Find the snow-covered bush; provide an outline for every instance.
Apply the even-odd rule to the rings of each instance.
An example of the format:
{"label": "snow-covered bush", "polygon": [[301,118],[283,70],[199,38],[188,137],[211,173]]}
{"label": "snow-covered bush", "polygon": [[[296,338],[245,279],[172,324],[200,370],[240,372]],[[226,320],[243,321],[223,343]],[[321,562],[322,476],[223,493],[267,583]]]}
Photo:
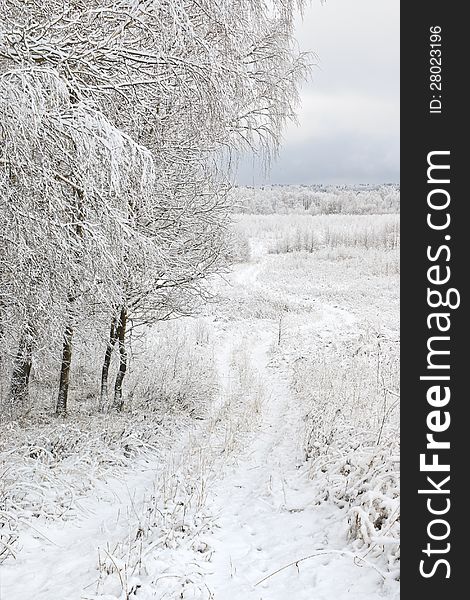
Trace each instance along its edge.
{"label": "snow-covered bush", "polygon": [[81,509],[78,501],[81,496],[94,488],[98,480],[134,466],[137,458],[156,453],[175,428],[183,426],[184,420],[180,415],[178,426],[173,417],[137,411],[111,415],[99,414],[75,414],[73,422],[50,422],[50,417],[33,414],[26,422],[12,421],[3,426],[0,436],[0,556],[0,562],[10,555],[15,555],[15,545],[19,524],[33,523],[37,518],[48,519],[73,520]]}
{"label": "snow-covered bush", "polygon": [[311,357],[296,360],[293,371],[292,388],[305,407],[305,447],[306,469],[312,480],[318,502],[331,501],[348,511],[349,534],[357,549],[363,547],[368,554],[385,553],[392,571],[396,568],[395,562],[399,557],[399,469],[398,374],[398,341],[389,339],[381,332],[366,329],[363,334],[334,347],[330,346]]}
{"label": "snow-covered bush", "polygon": [[303,215],[291,214],[287,215],[270,214],[266,215],[236,215],[235,229],[251,239],[253,248],[273,254],[288,254],[298,252],[316,253],[328,251],[332,252],[338,249],[342,252],[357,250],[397,252],[400,247],[400,222],[398,214],[369,215]]}
{"label": "snow-covered bush", "polygon": [[321,248],[355,247],[367,249],[376,249],[393,250],[399,247],[399,215],[350,216],[338,215],[327,216],[323,215],[313,217],[307,216],[301,217],[293,216],[288,219],[284,218],[274,234],[272,242],[268,247],[270,252],[276,254],[302,251],[312,253]]}
{"label": "snow-covered bush", "polygon": [[132,366],[134,366],[128,382],[128,393],[133,406],[143,406],[151,410],[160,411],[178,410],[193,415],[201,416],[206,406],[213,398],[217,390],[217,378],[214,361],[214,349],[210,327],[202,319],[192,319],[181,322],[177,321],[163,322],[154,328],[136,347]]}
{"label": "snow-covered bush", "polygon": [[245,262],[249,261],[251,256],[249,239],[245,232],[239,228],[232,227],[227,234],[225,256],[228,263],[233,264]]}
{"label": "snow-covered bush", "polygon": [[352,264],[366,264],[368,273],[377,276],[390,276],[400,274],[400,251],[398,247],[392,250],[386,250],[379,248],[370,248],[366,250],[362,248],[347,246],[338,246],[330,248],[323,248],[316,253],[314,257],[316,259],[330,261],[347,261]]}

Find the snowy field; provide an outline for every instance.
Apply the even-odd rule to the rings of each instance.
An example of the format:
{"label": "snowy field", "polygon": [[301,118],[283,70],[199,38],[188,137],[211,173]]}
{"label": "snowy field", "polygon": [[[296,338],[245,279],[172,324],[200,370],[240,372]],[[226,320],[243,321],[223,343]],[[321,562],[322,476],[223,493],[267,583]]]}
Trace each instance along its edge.
{"label": "snowy field", "polygon": [[397,215],[237,215],[233,236],[233,271],[212,281],[219,298],[201,316],[163,323],[143,331],[133,340],[125,410],[119,414],[97,414],[90,366],[97,357],[95,346],[82,344],[74,370],[71,408],[67,419],[50,416],[48,391],[43,389],[43,404],[21,418],[3,422],[0,437],[0,600],[373,600],[399,597],[398,347],[399,243]]}

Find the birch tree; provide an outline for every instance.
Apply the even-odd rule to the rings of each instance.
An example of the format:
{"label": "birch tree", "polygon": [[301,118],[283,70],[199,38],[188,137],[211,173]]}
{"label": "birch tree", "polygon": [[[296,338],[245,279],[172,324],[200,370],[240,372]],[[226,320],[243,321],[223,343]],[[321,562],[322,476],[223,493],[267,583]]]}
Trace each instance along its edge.
{"label": "birch tree", "polygon": [[107,305],[120,291],[115,284],[115,273],[119,267],[119,255],[132,237],[128,233],[128,195],[145,197],[145,187],[153,178],[151,154],[111,125],[85,103],[72,103],[68,86],[52,70],[36,68],[8,71],[0,77],[0,106],[2,147],[0,162],[4,183],[1,196],[2,222],[9,225],[4,252],[9,255],[9,270],[10,308],[20,324],[19,347],[13,373],[10,401],[14,402],[25,395],[25,371],[29,373],[34,334],[46,326],[50,331],[63,326],[64,332],[58,410],[64,413],[66,406],[73,322],[80,312],[77,300],[93,295]]}

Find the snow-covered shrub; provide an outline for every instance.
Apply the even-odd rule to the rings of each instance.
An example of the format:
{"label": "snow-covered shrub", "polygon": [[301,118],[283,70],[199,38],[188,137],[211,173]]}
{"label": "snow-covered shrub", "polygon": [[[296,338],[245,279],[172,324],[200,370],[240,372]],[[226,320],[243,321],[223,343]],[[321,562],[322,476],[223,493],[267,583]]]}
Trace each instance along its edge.
{"label": "snow-covered shrub", "polygon": [[4,502],[3,498],[4,494],[3,490],[3,486],[0,482],[0,564],[10,555],[15,556],[13,547],[18,537],[18,520],[16,515],[12,511],[8,511],[3,508]]}
{"label": "snow-covered shrub", "polygon": [[352,247],[356,248],[393,250],[399,247],[399,215],[333,215],[305,216],[301,217],[292,215],[287,217],[276,217],[279,224],[268,247],[269,252],[277,254],[302,251],[312,253],[322,248]]}
{"label": "snow-covered shrub", "polygon": [[226,397],[217,417],[217,422],[223,431],[223,452],[229,453],[242,443],[245,432],[252,430],[253,424],[259,416],[264,398],[264,389],[262,380],[253,365],[253,357],[250,349],[247,345],[245,340],[241,340],[239,344],[233,348],[230,358],[229,380],[225,392]]}
{"label": "snow-covered shrub", "polygon": [[226,260],[229,264],[233,264],[247,262],[250,260],[251,255],[249,238],[245,232],[238,227],[232,227],[228,233],[226,243],[227,245],[225,255]]}
{"label": "snow-covered shrub", "polygon": [[387,250],[379,248],[371,248],[367,249],[348,246],[338,246],[334,247],[324,247],[315,254],[315,258],[320,260],[335,261],[348,261],[352,264],[367,264],[368,275],[382,276],[386,277],[399,274],[400,272],[400,252],[399,248]]}
{"label": "snow-covered shrub", "polygon": [[314,228],[304,227],[297,225],[294,230],[284,233],[280,231],[270,248],[270,252],[276,254],[280,254],[292,252],[299,252],[303,251],[312,253],[322,246],[322,236],[320,231]]}
{"label": "snow-covered shrub", "polygon": [[181,414],[158,413],[154,411],[134,410],[128,409],[120,413],[100,414],[90,410],[88,414],[76,412],[72,420],[50,422],[50,415],[33,414],[25,421],[12,421],[4,425],[0,431],[0,535],[0,561],[15,553],[15,545],[19,524],[31,523],[38,519],[73,520],[81,510],[80,497],[96,487],[99,481],[114,476],[122,478],[129,469],[135,469],[137,460],[158,456],[162,448],[166,448],[177,439],[193,422],[191,418]]}
{"label": "snow-covered shrub", "polygon": [[144,406],[151,410],[162,411],[176,410],[200,416],[217,391],[217,378],[214,362],[214,351],[210,329],[202,319],[190,319],[192,320],[162,322],[154,328],[136,348],[127,389],[134,406]]}
{"label": "snow-covered shrub", "polygon": [[323,256],[326,252],[333,260],[366,251],[370,253],[386,253],[386,260],[396,263],[391,272],[398,272],[398,257],[400,246],[400,223],[398,214],[357,215],[334,214],[330,215],[288,214],[246,215],[242,214],[235,217],[234,227],[251,240],[252,255],[266,252],[277,255],[290,254],[301,252]]}
{"label": "snow-covered shrub", "polygon": [[331,501],[348,511],[349,534],[357,549],[364,547],[367,553],[385,553],[392,571],[396,568],[395,562],[399,557],[399,467],[398,376],[399,370],[397,342],[388,338],[382,333],[368,329],[361,336],[327,348],[311,357],[298,359],[293,368],[292,387],[298,398],[306,406],[305,425],[305,446],[306,468],[312,480],[318,502]]}

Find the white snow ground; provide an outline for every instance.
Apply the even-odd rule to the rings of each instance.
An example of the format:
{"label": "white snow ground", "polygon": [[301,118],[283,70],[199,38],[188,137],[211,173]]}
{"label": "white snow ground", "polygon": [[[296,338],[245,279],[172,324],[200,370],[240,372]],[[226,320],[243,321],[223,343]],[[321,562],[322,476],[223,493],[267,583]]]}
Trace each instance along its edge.
{"label": "white snow ground", "polygon": [[[162,456],[136,462],[134,472],[123,471],[121,480],[109,478],[77,501],[77,516],[73,521],[35,522],[32,527],[25,524],[16,547],[16,559],[8,559],[0,568],[0,600],[161,600],[165,599],[238,600],[370,600],[398,597],[398,583],[384,579],[377,564],[356,561],[349,545],[344,512],[332,504],[315,505],[313,487],[302,466],[302,407],[294,404],[282,362],[289,359],[277,348],[278,324],[274,318],[215,321],[220,343],[216,349],[222,387],[220,397],[207,419],[196,423],[188,434]],[[319,303],[311,315],[291,315],[303,337],[306,333],[313,344],[343,336],[354,327],[355,316],[342,306]],[[255,264],[239,265],[229,280],[247,304],[261,288],[258,278],[267,256],[260,256]],[[264,294],[278,294],[275,282],[261,286]]]}

